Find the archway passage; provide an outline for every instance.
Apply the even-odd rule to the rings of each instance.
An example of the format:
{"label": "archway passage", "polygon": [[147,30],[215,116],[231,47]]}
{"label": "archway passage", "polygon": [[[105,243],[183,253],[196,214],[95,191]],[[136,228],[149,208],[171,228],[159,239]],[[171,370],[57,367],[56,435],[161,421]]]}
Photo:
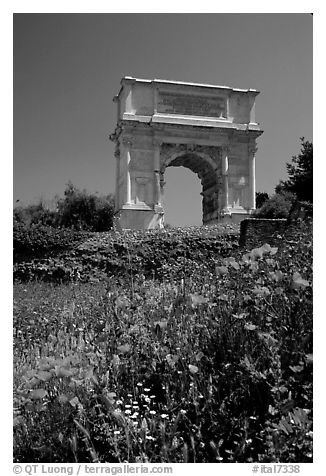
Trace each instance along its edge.
{"label": "archway passage", "polygon": [[164,192],[164,172],[167,167],[185,167],[197,174],[201,181],[202,189],[203,224],[207,224],[225,220],[240,221],[255,210],[255,163],[256,139],[262,132],[255,120],[255,98],[259,94],[257,90],[159,80],[148,80],[126,77],[121,80],[121,88],[114,100],[117,104],[117,126],[110,138],[116,145],[115,153],[116,161],[116,219],[122,229],[149,229],[163,226],[164,210],[162,197]]}
{"label": "archway passage", "polygon": [[202,225],[202,187],[201,182],[197,175],[188,168],[182,166],[178,167],[167,167],[164,174],[164,195],[163,199],[164,217],[164,227],[170,225],[174,227],[179,227],[198,226]]}
{"label": "archway passage", "polygon": [[[167,161],[167,165],[163,165],[161,173],[164,173],[165,169],[171,167],[184,167],[190,170],[198,176],[201,182],[202,190],[201,189],[202,201],[202,223],[204,224],[212,221],[214,218],[217,219],[219,207],[219,183],[218,176],[219,170],[217,165],[212,160],[210,161],[196,153],[192,152],[186,152]],[[166,195],[165,190],[162,194]],[[165,179],[163,179],[163,183],[165,183]]]}

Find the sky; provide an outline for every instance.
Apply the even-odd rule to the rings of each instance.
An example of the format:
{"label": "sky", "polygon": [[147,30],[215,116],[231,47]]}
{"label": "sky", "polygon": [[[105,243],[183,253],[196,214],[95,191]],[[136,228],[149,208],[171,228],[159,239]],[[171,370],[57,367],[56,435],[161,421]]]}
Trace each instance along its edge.
{"label": "sky", "polygon": [[[256,157],[256,189],[271,194],[279,181],[287,177],[286,165],[300,150],[300,136],[313,141],[313,17],[307,13],[225,13],[169,14],[133,13],[65,14],[15,13],[13,27],[13,195],[14,203],[28,204],[42,199],[46,201],[62,195],[69,179],[76,187],[101,194],[115,193],[115,169],[114,144],[108,139],[116,124],[116,105],[111,99],[119,91],[121,78],[126,75],[151,79],[155,78],[223,85],[239,88],[252,88],[261,91],[256,100],[256,118],[265,132],[257,139],[258,151]],[[166,170],[165,205],[165,222],[179,226],[200,224],[202,218],[200,181],[194,173],[182,167]]]}

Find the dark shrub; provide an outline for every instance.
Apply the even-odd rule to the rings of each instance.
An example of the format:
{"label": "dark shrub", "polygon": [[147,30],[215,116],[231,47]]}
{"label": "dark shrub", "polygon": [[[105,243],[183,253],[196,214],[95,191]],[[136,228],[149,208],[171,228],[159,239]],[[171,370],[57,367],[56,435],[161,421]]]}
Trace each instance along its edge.
{"label": "dark shrub", "polygon": [[47,208],[43,202],[39,200],[39,203],[26,206],[27,207],[18,206],[14,208],[13,213],[14,222],[24,224],[28,226],[34,224],[39,224],[47,226],[56,226],[57,216],[56,212]]}
{"label": "dark shrub", "polygon": [[64,193],[65,197],[58,201],[58,224],[64,227],[73,228],[77,230],[100,231],[107,231],[112,228],[114,208],[114,200],[112,195],[104,196],[100,196],[96,194],[91,194],[84,190],[82,191],[77,188],[70,182],[69,182]]}
{"label": "dark shrub", "polygon": [[85,237],[85,233],[77,232],[73,230],[65,229],[57,229],[52,227],[44,226],[40,224],[27,226],[25,223],[14,222],[13,236],[14,260],[20,256],[32,256],[34,257],[59,251],[64,249],[79,241]]}
{"label": "dark shrub", "polygon": [[269,200],[269,196],[268,193],[264,192],[256,192],[256,207],[257,209],[261,208],[261,207],[265,202]]}
{"label": "dark shrub", "polygon": [[295,196],[291,193],[285,192],[281,194],[275,194],[268,200],[255,212],[254,216],[260,218],[287,218],[293,203],[295,200]]}

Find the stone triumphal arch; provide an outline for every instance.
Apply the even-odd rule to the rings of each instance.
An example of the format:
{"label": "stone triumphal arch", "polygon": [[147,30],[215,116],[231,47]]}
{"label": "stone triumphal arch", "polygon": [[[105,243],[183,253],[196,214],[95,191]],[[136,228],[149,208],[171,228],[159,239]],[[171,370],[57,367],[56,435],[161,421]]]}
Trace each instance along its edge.
{"label": "stone triumphal arch", "polygon": [[116,172],[116,196],[115,211],[117,220],[122,229],[149,229],[163,226],[164,216],[164,173],[167,167],[185,166],[198,175],[202,185],[202,199],[203,223],[207,224],[225,220],[239,221],[252,213],[255,208],[255,168],[256,138],[263,133],[255,119],[255,99],[259,92],[252,89],[237,89],[223,86],[155,80],[147,80],[125,77],[121,81],[121,88],[114,100],[117,104],[117,126],[110,139],[115,142]]}

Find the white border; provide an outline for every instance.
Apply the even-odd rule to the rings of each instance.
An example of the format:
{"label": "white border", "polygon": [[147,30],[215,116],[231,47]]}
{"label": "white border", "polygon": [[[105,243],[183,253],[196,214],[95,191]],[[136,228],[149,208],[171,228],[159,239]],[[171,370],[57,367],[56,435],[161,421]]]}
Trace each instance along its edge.
{"label": "white border", "polygon": [[[3,386],[6,390],[1,393],[1,407],[5,416],[2,432],[5,438],[6,444],[2,462],[7,463],[3,474],[12,474],[12,419],[11,414],[12,364],[8,365],[9,358],[12,354],[11,340],[7,335],[11,336],[12,330],[12,253],[12,209],[6,205],[12,202],[12,144],[13,140],[12,129],[12,103],[13,99],[12,84],[12,13],[181,13],[309,13],[314,12],[314,90],[320,101],[324,102],[324,81],[319,89],[315,86],[324,79],[323,64],[325,56],[324,45],[325,16],[322,2],[284,1],[264,2],[260,1],[242,2],[238,1],[228,2],[214,2],[164,1],[164,9],[161,2],[145,1],[122,2],[70,0],[46,1],[26,1],[4,1],[1,5],[1,17],[0,30],[2,34],[1,49],[2,68],[1,77],[2,108],[1,121],[1,129],[5,144],[2,148],[2,168],[4,172],[1,190],[2,194],[2,231],[1,235],[2,293],[2,327],[1,356]],[[325,219],[322,206],[325,177],[323,173],[324,150],[323,137],[319,132],[323,124],[322,106],[318,106],[315,99],[314,130],[315,167],[319,169],[314,175],[315,208],[314,215],[314,314],[316,319],[314,329],[314,352],[315,356],[314,377],[314,408],[315,414],[314,463],[310,465],[301,465],[301,474],[317,475],[323,474],[322,467],[325,436],[325,412],[323,408],[324,392],[323,384],[325,371],[322,360],[324,356],[321,351],[325,344],[325,318],[321,297],[324,293],[325,253],[324,241],[325,237]],[[224,465],[220,466],[206,464],[203,469],[208,474],[251,474],[251,464]],[[195,474],[203,468],[193,465],[180,465],[173,474],[189,473]],[[10,278],[7,275],[8,269]]]}

